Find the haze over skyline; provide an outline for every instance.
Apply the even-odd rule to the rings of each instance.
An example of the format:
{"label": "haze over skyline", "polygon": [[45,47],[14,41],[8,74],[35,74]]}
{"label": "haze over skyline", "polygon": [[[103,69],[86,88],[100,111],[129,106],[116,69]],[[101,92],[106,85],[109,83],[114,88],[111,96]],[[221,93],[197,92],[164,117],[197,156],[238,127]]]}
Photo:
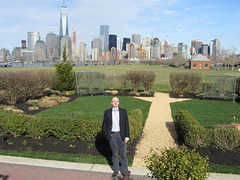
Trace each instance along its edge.
{"label": "haze over skyline", "polygon": [[[133,34],[141,34],[142,38],[148,35],[156,37],[164,44],[164,41],[168,35],[170,45],[182,42],[190,47],[191,45],[191,40],[198,39],[202,39],[204,44],[209,44],[211,40],[216,39],[221,40],[221,47],[226,49],[234,47],[238,50],[236,53],[240,53],[240,40],[239,36],[240,30],[240,2],[232,0],[227,1],[221,0],[213,0],[209,1],[205,0],[200,1],[182,0],[171,0],[167,1],[159,0],[150,0],[146,1],[134,0],[122,1],[124,0],[105,0],[101,1],[95,0],[65,0],[65,4],[68,8],[69,34],[72,35],[72,28],[77,32],[77,48],[80,36],[89,49],[91,45],[91,41],[100,34],[100,25],[104,24],[109,25],[109,34],[115,34],[122,38],[126,37],[131,38]],[[63,3],[61,0],[48,0],[36,1],[26,0],[20,1],[16,0],[1,2],[0,21],[0,48],[6,48],[12,51],[14,47],[21,47],[21,40],[27,40],[27,32],[40,32],[41,40],[45,40],[46,34],[52,31],[56,34],[59,34],[60,18],[60,9]]]}

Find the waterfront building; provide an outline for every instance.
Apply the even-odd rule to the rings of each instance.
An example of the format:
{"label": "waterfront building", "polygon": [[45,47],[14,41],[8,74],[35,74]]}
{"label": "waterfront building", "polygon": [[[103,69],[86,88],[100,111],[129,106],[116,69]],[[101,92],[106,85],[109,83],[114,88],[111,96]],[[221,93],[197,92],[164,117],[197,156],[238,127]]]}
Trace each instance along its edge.
{"label": "waterfront building", "polygon": [[46,36],[46,44],[47,60],[50,62],[54,62],[59,58],[59,54],[58,49],[59,51],[58,44],[58,39],[57,35],[52,32],[49,32]]}
{"label": "waterfront building", "polygon": [[123,51],[127,51],[126,47],[128,43],[129,44],[131,41],[131,39],[129,38],[125,38],[127,37],[123,38],[123,42],[122,49]]}
{"label": "waterfront building", "polygon": [[112,47],[118,48],[117,47],[117,35],[112,34],[110,35],[109,36],[109,50],[110,52]]}
{"label": "waterfront building", "polygon": [[35,43],[34,52],[34,62],[46,62],[47,58],[46,53],[46,46],[44,41],[40,40]]}
{"label": "waterfront building", "polygon": [[35,43],[40,40],[40,33],[38,32],[28,32],[27,35],[28,47],[28,51],[34,51]]}
{"label": "waterfront building", "polygon": [[139,47],[141,44],[141,35],[139,34],[132,34],[132,42],[138,45]]}
{"label": "waterfront building", "polygon": [[109,49],[108,45],[109,47],[109,26],[107,25],[101,25],[100,28],[100,35],[103,35],[104,39],[103,43],[104,45],[102,49],[104,50],[108,50]]}
{"label": "waterfront building", "polygon": [[196,39],[197,40],[193,40],[192,39],[191,44],[192,55],[196,55],[200,53],[201,53],[201,49],[203,42],[202,40]]}

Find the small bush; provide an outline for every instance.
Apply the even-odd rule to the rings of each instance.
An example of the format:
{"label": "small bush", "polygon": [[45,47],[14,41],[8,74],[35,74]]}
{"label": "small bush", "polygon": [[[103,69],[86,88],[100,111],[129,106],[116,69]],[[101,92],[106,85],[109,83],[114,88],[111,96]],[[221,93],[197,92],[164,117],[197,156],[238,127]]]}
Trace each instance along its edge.
{"label": "small bush", "polygon": [[156,75],[155,72],[151,71],[144,71],[141,73],[143,73],[141,81],[142,85],[144,89],[145,94],[146,93],[149,93],[152,88],[154,84]]}
{"label": "small bush", "polygon": [[208,159],[207,157],[203,158],[197,153],[193,150],[192,151],[184,149],[176,148],[171,148],[169,149],[165,148],[164,150],[160,150],[156,151],[151,150],[151,153],[150,157],[146,158],[145,162],[147,167],[151,172],[151,173],[147,175],[152,178],[163,179],[170,179],[174,180],[183,179],[207,179],[209,172],[209,167],[208,169],[209,164]]}
{"label": "small bush", "polygon": [[142,123],[143,117],[141,110],[137,109],[133,110],[128,113],[129,122],[130,130],[130,135],[132,140],[140,136],[141,131],[142,127]]}
{"label": "small bush", "polygon": [[130,84],[131,87],[133,92],[136,93],[140,87],[141,85],[141,80],[143,77],[142,72],[140,71],[128,71],[127,74],[127,79],[129,80]]}
{"label": "small bush", "polygon": [[196,90],[200,87],[202,86],[202,77],[201,75],[196,73],[192,73],[172,72],[169,77],[169,80],[172,90],[173,93],[180,93],[185,94],[192,93],[196,93]]}
{"label": "small bush", "polygon": [[239,130],[234,127],[235,126],[229,125],[217,125],[213,130],[213,147],[224,150],[228,150],[232,151],[237,149],[240,145],[240,134]]}
{"label": "small bush", "polygon": [[66,50],[66,46],[64,46],[63,53],[62,58],[63,56],[63,62],[59,62],[55,65],[56,69],[56,71],[58,79],[55,85],[54,84],[54,89],[61,91],[70,91],[74,89],[75,87],[75,74],[73,70],[73,66],[72,66],[70,61],[67,61],[67,57],[68,57]]}

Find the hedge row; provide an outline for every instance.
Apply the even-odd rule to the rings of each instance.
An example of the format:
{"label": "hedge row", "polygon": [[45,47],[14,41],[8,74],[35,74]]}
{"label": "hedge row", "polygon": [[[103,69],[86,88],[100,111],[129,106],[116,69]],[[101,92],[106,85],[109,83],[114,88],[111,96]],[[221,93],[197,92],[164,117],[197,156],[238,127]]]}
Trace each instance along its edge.
{"label": "hedge row", "polygon": [[172,90],[173,93],[180,93],[184,94],[193,93],[193,94],[197,92],[195,91],[202,86],[202,78],[201,74],[196,73],[180,72],[172,72],[169,77],[169,80]]}
{"label": "hedge row", "polygon": [[11,104],[14,104],[18,102],[24,102],[29,98],[34,98],[38,96],[41,96],[44,89],[48,88],[52,89],[53,84],[56,82],[57,78],[56,74],[54,71],[48,70],[24,70],[19,71],[5,71],[0,73],[0,88],[3,92],[3,96],[6,101]]}
{"label": "hedge row", "polygon": [[[71,118],[69,119],[58,119],[52,118],[34,117],[22,115],[18,115],[13,113],[0,113],[0,129],[1,133],[5,133],[5,134],[9,133],[15,136],[15,137],[20,136],[25,136],[30,137],[34,139],[42,139],[51,136],[57,137],[58,139],[66,141],[74,139],[79,139],[83,141],[94,141],[98,137],[102,137],[102,122],[91,120],[80,120]],[[139,110],[134,110],[129,113],[129,118],[130,126],[131,140],[139,136],[140,136],[140,132],[142,127],[142,112]]]}
{"label": "hedge row", "polygon": [[176,121],[176,129],[178,133],[179,137],[183,139],[185,144],[189,146],[194,148],[203,147],[211,147],[220,149],[225,150],[231,150],[229,151],[236,150],[240,145],[240,133],[238,129],[231,125],[219,125],[213,128],[208,129],[201,126],[192,116],[189,112],[185,110],[180,110],[182,111],[178,111],[175,117]]}

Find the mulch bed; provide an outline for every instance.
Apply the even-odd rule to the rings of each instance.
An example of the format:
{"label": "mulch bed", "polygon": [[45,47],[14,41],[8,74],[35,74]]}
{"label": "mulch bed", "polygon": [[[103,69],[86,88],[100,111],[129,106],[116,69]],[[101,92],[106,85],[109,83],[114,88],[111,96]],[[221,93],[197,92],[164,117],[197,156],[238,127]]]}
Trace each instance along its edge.
{"label": "mulch bed", "polygon": [[[20,137],[13,137],[12,135],[8,135],[3,142],[0,142],[0,149],[5,150],[31,151],[53,152],[73,154],[82,154],[96,156],[100,156],[102,155],[106,157],[111,157],[111,150],[108,143],[107,139],[98,139],[94,142],[84,142],[79,140],[65,141],[61,141],[54,137],[50,137],[40,140],[35,140],[24,136]],[[199,148],[195,150],[203,157],[208,156],[211,164],[220,164],[232,166],[240,166],[240,148],[237,152],[231,151],[223,151],[218,149],[206,148]],[[37,110],[32,111],[28,110],[29,105],[25,103],[17,103],[15,106],[19,109],[24,110],[25,114],[29,114],[33,115],[37,113],[48,108],[41,108]],[[134,156],[136,144],[138,143],[139,139],[135,139],[135,140],[127,145],[127,156]],[[110,96],[136,96],[128,90],[123,91],[118,89],[118,94]],[[154,96],[154,93],[146,94],[141,94],[140,92],[139,96],[152,97]],[[74,95],[66,96],[70,98],[70,101],[74,101],[77,97],[75,93]],[[28,144],[23,145],[24,140]],[[1,105],[4,102],[0,102]]]}

